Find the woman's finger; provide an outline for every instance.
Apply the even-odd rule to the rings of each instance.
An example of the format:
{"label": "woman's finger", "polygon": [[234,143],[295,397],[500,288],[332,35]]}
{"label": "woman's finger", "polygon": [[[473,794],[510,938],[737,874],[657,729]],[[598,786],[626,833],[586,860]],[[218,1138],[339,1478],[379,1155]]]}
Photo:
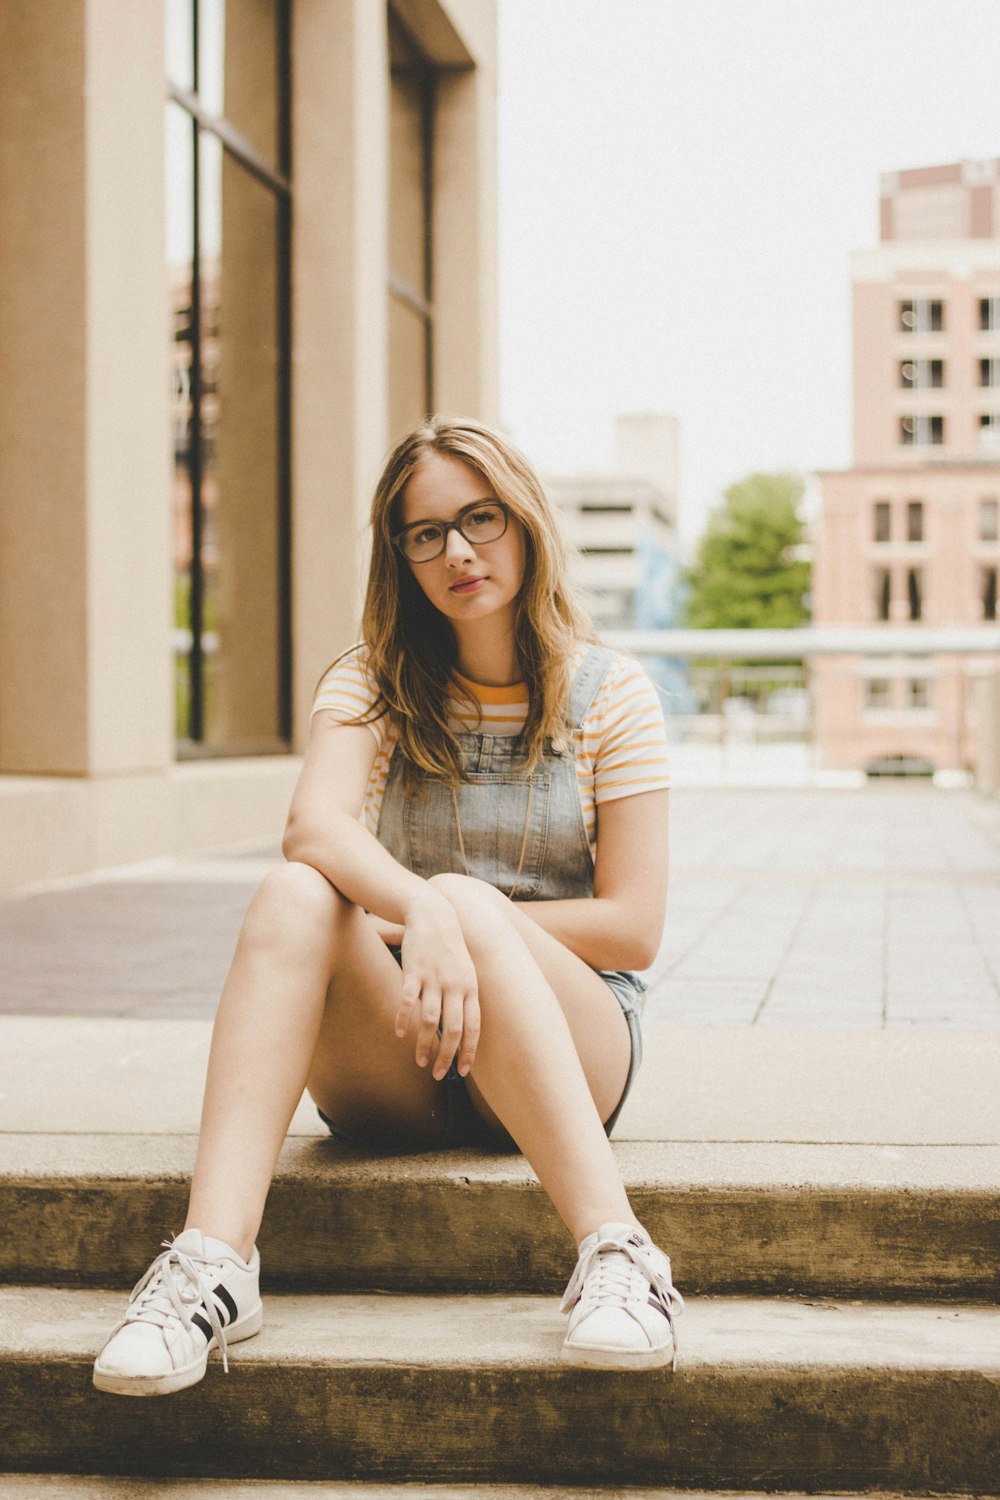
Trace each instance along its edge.
{"label": "woman's finger", "polygon": [[420,998],[421,983],[416,975],[404,976],[402,987],[400,1002],[395,1021],[395,1030],[398,1037],[403,1038],[406,1034],[414,1009]]}
{"label": "woman's finger", "polygon": [[422,1067],[426,1066],[431,1056],[441,1015],[441,992],[438,985],[425,982],[421,989],[420,1002],[420,1021],[417,1034],[416,1055],[417,1064]]}
{"label": "woman's finger", "polygon": [[466,996],[464,1003],[464,1020],[461,1051],[459,1055],[458,1068],[459,1076],[466,1077],[471,1069],[475,1058],[481,1029],[481,1014],[477,995]]}
{"label": "woman's finger", "polygon": [[440,1039],[432,1076],[439,1081],[445,1077],[463,1039],[464,1017],[463,993],[459,990],[448,990],[443,994],[440,1027]]}

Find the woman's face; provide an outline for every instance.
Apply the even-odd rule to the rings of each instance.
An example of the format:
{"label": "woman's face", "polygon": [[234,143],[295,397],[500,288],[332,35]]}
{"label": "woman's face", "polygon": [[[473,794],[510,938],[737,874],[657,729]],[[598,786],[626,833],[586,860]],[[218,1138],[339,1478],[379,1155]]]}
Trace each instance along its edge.
{"label": "woman's face", "polygon": [[[502,613],[513,619],[514,607],[524,577],[526,542],[524,526],[510,514],[505,533],[494,541],[473,546],[455,527],[447,532],[444,551],[436,558],[422,563],[406,563],[428,600],[460,630],[463,624],[479,621]],[[419,521],[451,521],[466,507],[483,500],[496,499],[488,482],[473,468],[453,455],[433,451],[425,455],[404,488],[400,510],[400,528]]]}

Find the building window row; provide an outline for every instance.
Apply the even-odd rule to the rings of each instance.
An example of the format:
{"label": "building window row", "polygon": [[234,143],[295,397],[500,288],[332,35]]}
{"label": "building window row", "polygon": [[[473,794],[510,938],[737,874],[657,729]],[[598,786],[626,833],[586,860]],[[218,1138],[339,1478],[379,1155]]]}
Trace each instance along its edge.
{"label": "building window row", "polygon": [[[872,503],[872,539],[877,543],[888,543],[894,540],[893,513],[898,512],[897,525],[902,524],[903,528],[894,539],[919,543],[925,540],[925,506],[923,500],[913,499],[894,504],[890,500],[879,499]],[[1000,537],[1000,501],[995,496],[979,500],[976,516],[976,539],[981,542],[996,542]]]}
{"label": "building window row", "polygon": [[944,304],[942,300],[921,298],[903,300],[898,303],[899,330],[905,332],[938,332],[944,330]]}
{"label": "building window row", "polygon": [[891,711],[901,707],[907,711],[928,711],[934,708],[933,680],[928,678],[910,677],[902,679],[887,677],[872,677],[866,679],[864,685],[864,708],[869,711]]}
{"label": "building window row", "polygon": [[906,616],[912,622],[918,622],[924,618],[924,585],[923,568],[913,566],[900,571],[894,582],[896,571],[884,566],[877,566],[873,572],[873,598],[875,619],[883,623],[889,622],[893,615],[893,603],[900,580],[905,586]]}
{"label": "building window row", "polygon": [[943,415],[924,415],[910,414],[899,417],[899,443],[904,446],[941,446],[945,440],[945,419]]}
{"label": "building window row", "polygon": [[[945,330],[945,305],[942,299],[916,298],[901,300],[898,304],[898,327],[900,331],[909,333],[940,332]],[[978,326],[980,331],[1000,331],[1000,296],[988,296],[978,298]]]}
{"label": "building window row", "polygon": [[[898,383],[900,388],[910,390],[940,389],[946,385],[945,361],[939,358],[904,359],[898,362]],[[982,357],[976,361],[979,388],[1000,388],[1000,358]]]}
{"label": "building window row", "polygon": [[930,359],[904,360],[899,362],[899,385],[906,389],[933,389],[940,388],[945,384],[944,375],[944,361],[938,358]]}
{"label": "building window row", "polygon": [[[875,618],[881,623],[888,623],[893,617],[893,602],[900,583],[905,587],[905,614],[910,622],[920,622],[925,616],[925,594],[924,573],[922,567],[910,567],[896,573],[888,567],[878,566],[873,571],[873,602]],[[994,563],[980,566],[977,599],[980,618],[986,622],[996,622],[998,618],[998,567]]]}
{"label": "building window row", "polygon": [[[890,542],[893,538],[893,529],[892,522],[893,506],[889,500],[876,500],[873,506],[873,540],[880,543]],[[920,500],[907,500],[905,504],[905,539],[910,542],[922,542],[924,538],[924,502]]]}

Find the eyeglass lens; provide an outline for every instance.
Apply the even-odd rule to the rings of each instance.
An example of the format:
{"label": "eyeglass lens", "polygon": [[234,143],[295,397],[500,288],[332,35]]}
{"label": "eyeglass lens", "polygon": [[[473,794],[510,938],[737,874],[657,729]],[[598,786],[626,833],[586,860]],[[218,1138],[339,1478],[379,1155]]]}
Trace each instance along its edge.
{"label": "eyeglass lens", "polygon": [[455,528],[472,545],[487,543],[498,539],[506,529],[507,520],[505,510],[499,505],[482,504],[464,511],[452,522],[427,522],[405,531],[400,538],[401,550],[410,562],[428,561],[440,555],[445,549],[448,532]]}

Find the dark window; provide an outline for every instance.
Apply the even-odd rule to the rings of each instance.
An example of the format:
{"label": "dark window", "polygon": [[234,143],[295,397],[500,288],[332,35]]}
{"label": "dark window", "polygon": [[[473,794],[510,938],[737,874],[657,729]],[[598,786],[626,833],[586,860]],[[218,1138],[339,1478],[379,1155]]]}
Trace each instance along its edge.
{"label": "dark window", "polygon": [[907,598],[909,617],[910,621],[920,621],[923,617],[923,585],[922,568],[909,568],[907,572]]}
{"label": "dark window", "polygon": [[865,682],[865,708],[872,710],[884,710],[891,707],[891,679],[885,678],[868,678]]}
{"label": "dark window", "polygon": [[912,678],[907,681],[906,699],[908,708],[915,710],[926,710],[932,707],[932,684],[930,679],[922,678]]}
{"label": "dark window", "polygon": [[922,500],[907,501],[907,541],[912,542],[922,542],[924,538],[924,506]]}
{"label": "dark window", "polygon": [[899,302],[899,329],[905,332],[938,332],[944,328],[944,303],[939,299],[910,299]]}
{"label": "dark window", "polygon": [[890,542],[891,536],[891,507],[888,501],[876,501],[874,505],[873,528],[873,538],[875,542],[880,543]]}
{"label": "dark window", "polygon": [[944,361],[940,359],[919,359],[899,361],[899,383],[901,387],[909,389],[922,389],[941,388],[944,384]]}
{"label": "dark window", "polygon": [[990,358],[979,358],[979,387],[994,387],[1000,385],[1000,359]]}
{"label": "dark window", "polygon": [[433,145],[435,106],[435,75],[431,64],[390,9],[389,24],[389,275],[388,279],[389,373],[389,424],[391,441],[398,440],[434,409],[433,344],[434,340],[433,194]]}
{"label": "dark window", "polygon": [[992,448],[1000,446],[1000,413],[980,413],[979,418],[980,440],[982,445]]}
{"label": "dark window", "polygon": [[998,540],[998,526],[1000,507],[996,498],[980,499],[978,511],[978,537],[980,541],[994,542]]}
{"label": "dark window", "polygon": [[166,0],[167,117],[166,122],[166,238],[171,317],[168,333],[171,367],[176,735],[181,756],[271,753],[288,749],[291,734],[290,489],[290,0],[264,5],[244,1]]}
{"label": "dark window", "polygon": [[891,606],[891,574],[888,568],[876,568],[874,575],[874,595],[876,619],[881,622],[889,621]]}
{"label": "dark window", "polygon": [[905,446],[910,445],[942,445],[944,441],[944,417],[940,415],[910,415],[899,418],[900,443]]}
{"label": "dark window", "polygon": [[982,617],[985,621],[996,621],[998,617],[997,611],[998,571],[996,565],[982,568],[981,587]]}
{"label": "dark window", "polygon": [[992,331],[1000,329],[1000,296],[979,298],[979,328],[983,331]]}

